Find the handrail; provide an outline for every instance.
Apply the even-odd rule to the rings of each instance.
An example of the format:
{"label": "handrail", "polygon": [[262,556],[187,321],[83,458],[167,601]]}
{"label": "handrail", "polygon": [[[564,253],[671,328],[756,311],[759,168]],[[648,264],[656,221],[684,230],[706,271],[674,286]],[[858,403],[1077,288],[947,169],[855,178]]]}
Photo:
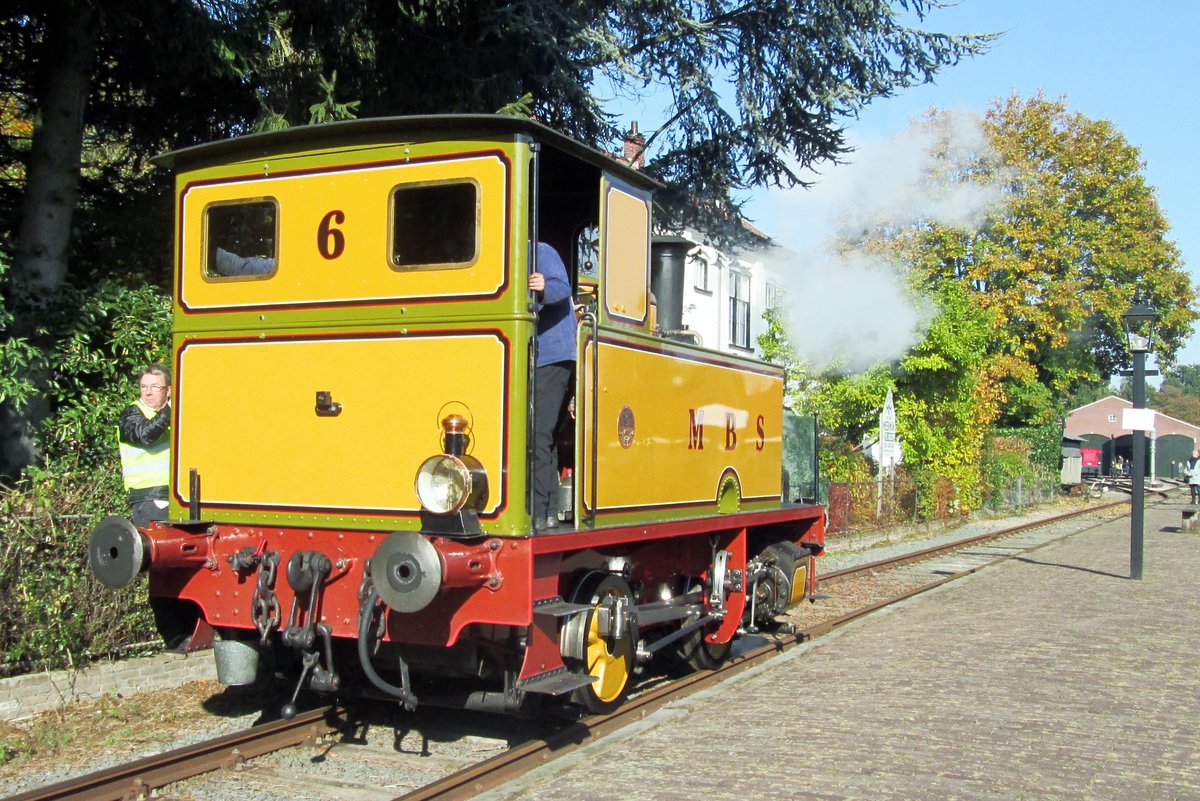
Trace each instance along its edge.
{"label": "handrail", "polygon": [[[589,464],[587,470],[588,494],[589,500],[586,517],[581,510],[577,510],[580,524],[587,522],[593,524],[596,520],[598,445],[598,349],[599,341],[598,318],[594,311],[586,311],[580,316],[577,326],[577,341],[582,341],[583,330],[587,327],[591,327],[592,335],[589,346],[592,352],[592,376],[590,397],[587,403],[577,402],[577,407],[583,417],[581,421],[581,432],[586,434],[588,422],[591,424],[591,447]],[[578,495],[583,496],[582,487]],[[582,461],[577,454],[577,462]],[[582,380],[580,385],[587,385]]]}

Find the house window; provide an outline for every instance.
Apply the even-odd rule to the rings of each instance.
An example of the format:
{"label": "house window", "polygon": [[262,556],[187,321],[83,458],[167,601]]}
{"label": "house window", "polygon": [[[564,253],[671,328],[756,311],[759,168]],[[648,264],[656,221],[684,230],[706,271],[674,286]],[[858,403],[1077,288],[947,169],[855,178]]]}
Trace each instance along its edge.
{"label": "house window", "polygon": [[695,278],[694,285],[696,290],[707,293],[711,292],[709,280],[709,259],[698,256],[692,259],[695,271]]}
{"label": "house window", "polygon": [[748,274],[730,271],[730,337],[732,346],[746,349],[750,348],[749,334],[750,324],[750,278]]}
{"label": "house window", "polygon": [[782,286],[776,284],[768,283],[766,286],[766,307],[770,310],[776,310],[782,307],[783,301],[784,290]]}

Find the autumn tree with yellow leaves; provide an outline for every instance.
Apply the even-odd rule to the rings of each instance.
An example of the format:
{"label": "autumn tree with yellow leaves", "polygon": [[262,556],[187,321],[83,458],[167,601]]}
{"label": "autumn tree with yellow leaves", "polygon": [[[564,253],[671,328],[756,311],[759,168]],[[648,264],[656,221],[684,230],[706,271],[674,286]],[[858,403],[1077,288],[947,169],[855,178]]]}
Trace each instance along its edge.
{"label": "autumn tree with yellow leaves", "polygon": [[874,425],[888,387],[896,390],[897,426],[910,470],[926,479],[947,479],[954,484],[954,504],[963,511],[981,506],[986,443],[997,425],[1024,427],[1052,424],[1078,386],[1106,379],[1128,362],[1120,318],[1135,296],[1154,305],[1160,313],[1156,351],[1160,363],[1170,364],[1196,321],[1196,295],[1153,190],[1145,181],[1141,154],[1110,123],[1070,111],[1065,101],[1038,96],[997,101],[981,122],[984,134],[975,153],[948,155],[961,144],[951,141],[950,111],[934,110],[916,124],[946,135],[931,151],[925,178],[929,195],[951,200],[964,187],[990,190],[996,198],[987,216],[971,225],[957,225],[918,215],[903,221],[879,219],[839,247],[868,251],[908,268],[913,291],[934,298],[939,312],[923,341],[897,362],[859,376],[826,375],[802,403],[852,441]]}
{"label": "autumn tree with yellow leaves", "polygon": [[974,172],[949,178],[995,184],[1002,190],[1005,203],[987,224],[974,232],[930,226],[912,231],[911,252],[932,281],[955,280],[967,286],[975,304],[998,315],[996,351],[1021,358],[1036,368],[1038,379],[1060,402],[1084,381],[1107,378],[1128,363],[1120,319],[1135,296],[1156,306],[1160,316],[1155,350],[1160,363],[1171,364],[1197,318],[1196,295],[1152,187],[1146,183],[1140,152],[1109,122],[1069,111],[1065,101],[1039,97],[1011,97],[995,104],[983,120],[992,152],[979,154]]}

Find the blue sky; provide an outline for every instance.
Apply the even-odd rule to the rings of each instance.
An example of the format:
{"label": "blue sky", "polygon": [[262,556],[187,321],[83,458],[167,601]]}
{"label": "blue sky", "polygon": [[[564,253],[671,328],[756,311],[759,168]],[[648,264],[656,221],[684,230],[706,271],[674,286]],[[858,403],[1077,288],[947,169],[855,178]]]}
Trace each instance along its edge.
{"label": "blue sky", "polygon": [[[898,133],[930,106],[961,108],[982,115],[993,100],[1011,95],[1031,96],[1042,90],[1049,98],[1065,97],[1070,110],[1111,121],[1142,154],[1147,182],[1157,189],[1159,203],[1171,225],[1170,238],[1176,242],[1195,283],[1200,284],[1200,61],[1194,48],[1200,43],[1200,0],[1147,0],[1141,3],[1118,0],[1071,2],[1064,0],[963,0],[956,6],[934,11],[920,27],[947,33],[1005,32],[989,53],[943,71],[935,84],[912,88],[893,98],[876,101],[847,128],[853,141],[882,139]],[[758,226],[791,248],[802,248],[806,243],[787,240],[790,226],[784,216],[795,212],[777,190],[753,195],[746,211]],[[1179,364],[1200,364],[1200,332],[1179,352]]]}

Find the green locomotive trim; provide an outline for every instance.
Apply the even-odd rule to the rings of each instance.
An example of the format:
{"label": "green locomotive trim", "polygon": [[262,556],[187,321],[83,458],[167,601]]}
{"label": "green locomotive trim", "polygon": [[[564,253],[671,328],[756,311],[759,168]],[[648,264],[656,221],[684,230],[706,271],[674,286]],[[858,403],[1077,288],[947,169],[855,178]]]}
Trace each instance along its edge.
{"label": "green locomotive trim", "polygon": [[[639,331],[601,324],[598,340],[600,344],[657,354],[694,363],[739,370],[772,377],[782,377],[785,373],[781,366],[745,355],[712,350],[686,342],[666,339]],[[581,334],[581,342],[590,343],[596,336],[586,329]]]}
{"label": "green locomotive trim", "polygon": [[[271,495],[254,489],[258,471],[297,470],[273,452],[279,437],[259,428],[254,453],[241,454],[240,437],[225,430],[240,414],[263,420],[281,419],[294,438],[304,436],[294,422],[313,424],[312,392],[329,390],[335,401],[355,400],[347,404],[346,413],[371,413],[360,396],[374,397],[369,387],[347,385],[342,378],[321,379],[329,370],[316,362],[305,376],[264,380],[258,373],[246,378],[245,367],[272,362],[270,353],[314,347],[342,357],[372,359],[367,350],[374,345],[402,358],[409,352],[406,343],[496,342],[495,357],[463,374],[468,390],[466,399],[441,380],[434,365],[415,361],[401,373],[382,362],[376,369],[398,375],[399,388],[380,403],[409,419],[416,399],[437,410],[405,424],[414,434],[362,443],[364,459],[380,447],[414,461],[411,471],[393,472],[388,481],[411,488],[418,461],[442,451],[436,431],[444,410],[479,416],[485,411],[469,399],[481,392],[495,412],[475,421],[474,431],[486,438],[493,455],[484,461],[490,477],[490,507],[478,512],[482,526],[491,535],[527,532],[528,515],[523,506],[525,470],[509,470],[510,459],[524,460],[526,381],[512,378],[527,371],[527,341],[532,331],[532,317],[483,325],[427,326],[400,329],[381,325],[370,329],[314,328],[258,335],[232,331],[213,336],[175,335],[177,386],[173,448],[172,501],[181,511],[189,508],[189,471],[197,466],[201,482],[200,501],[206,517],[214,514],[221,520],[274,525],[305,525],[363,530],[419,530],[420,505],[340,504],[257,500]],[[227,496],[231,471],[245,472],[245,497],[216,497],[204,488],[214,486],[209,470],[219,468]],[[228,409],[217,406],[227,387],[220,385],[220,375],[240,390],[249,385],[257,396],[234,390],[240,404]],[[339,474],[363,470],[365,466],[334,458],[327,467]],[[217,451],[207,469],[190,455],[199,447]],[[475,374],[497,378],[480,385]],[[299,384],[301,408],[297,409],[295,386]],[[328,459],[322,452],[314,452],[312,460]],[[188,441],[198,432],[203,432],[203,441]],[[195,354],[214,353],[197,363]],[[375,476],[380,469],[374,466],[364,476]]]}

